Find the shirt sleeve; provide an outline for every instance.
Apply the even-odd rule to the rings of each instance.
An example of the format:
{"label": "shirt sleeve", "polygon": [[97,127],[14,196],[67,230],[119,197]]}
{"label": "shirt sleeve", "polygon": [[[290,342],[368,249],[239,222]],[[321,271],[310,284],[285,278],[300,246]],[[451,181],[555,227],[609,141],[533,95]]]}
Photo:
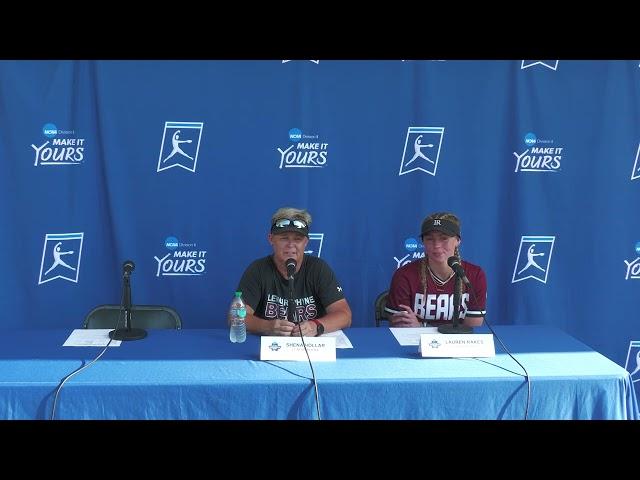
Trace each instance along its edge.
{"label": "shirt sleeve", "polygon": [[238,285],[237,290],[242,292],[242,296],[245,303],[251,307],[255,313],[262,295],[262,285],[259,265],[258,261],[254,261],[244,272]]}
{"label": "shirt sleeve", "polygon": [[337,301],[345,298],[343,291],[332,269],[326,262],[323,261],[318,264],[318,296],[321,303],[325,310],[328,306]]}
{"label": "shirt sleeve", "polygon": [[484,317],[486,314],[487,286],[486,274],[480,267],[476,276],[472,281],[472,286],[470,289],[470,300],[465,317]]}
{"label": "shirt sleeve", "polygon": [[411,285],[404,269],[398,269],[393,274],[386,306],[385,311],[390,314],[393,314],[404,310],[401,310],[400,305],[406,305],[413,308]]}

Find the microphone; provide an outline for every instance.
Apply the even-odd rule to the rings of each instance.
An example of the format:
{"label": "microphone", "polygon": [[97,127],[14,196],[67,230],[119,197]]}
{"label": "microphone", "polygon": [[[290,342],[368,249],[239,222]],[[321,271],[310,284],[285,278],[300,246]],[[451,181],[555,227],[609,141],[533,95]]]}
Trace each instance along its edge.
{"label": "microphone", "polygon": [[473,332],[473,328],[464,324],[460,325],[459,315],[461,298],[462,282],[464,282],[471,290],[472,288],[470,282],[466,276],[464,269],[461,265],[459,260],[455,255],[448,258],[447,263],[454,271],[456,275],[453,299],[453,311],[452,324],[447,326],[447,324],[438,326],[438,332],[445,334],[467,334]]}
{"label": "microphone", "polygon": [[135,265],[134,262],[130,260],[126,260],[123,264],[123,274],[126,275],[130,275],[132,271],[136,270],[135,269]]}
{"label": "microphone", "polygon": [[295,310],[294,291],[294,276],[297,264],[297,260],[293,258],[288,258],[285,263],[287,268],[288,286],[288,303],[287,314],[288,320],[292,323],[296,324],[300,323],[296,320]]}
{"label": "microphone", "polygon": [[297,262],[294,258],[290,258],[286,260],[287,275],[289,279],[292,279],[295,273]]}
{"label": "microphone", "polygon": [[119,320],[116,324],[116,328],[109,332],[109,337],[115,340],[125,340],[123,341],[138,340],[147,337],[146,329],[132,328],[132,313],[131,288],[130,281],[131,273],[135,268],[134,262],[130,260],[126,260],[123,264],[123,282],[122,305],[121,310],[124,311],[124,328],[118,328]]}
{"label": "microphone", "polygon": [[456,256],[452,256],[448,258],[447,263],[454,271],[459,278],[461,278],[464,283],[469,287],[471,287],[471,284],[465,273],[464,269],[460,263],[460,262]]}

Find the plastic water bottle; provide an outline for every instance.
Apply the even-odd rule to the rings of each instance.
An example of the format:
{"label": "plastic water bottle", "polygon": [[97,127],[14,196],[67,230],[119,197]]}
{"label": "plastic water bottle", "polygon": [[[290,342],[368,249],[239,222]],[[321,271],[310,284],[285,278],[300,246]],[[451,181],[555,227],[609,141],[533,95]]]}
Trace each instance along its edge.
{"label": "plastic water bottle", "polygon": [[230,341],[234,343],[243,343],[246,339],[246,324],[245,320],[246,314],[246,305],[242,298],[242,292],[237,290],[231,303],[228,315],[228,319],[230,327]]}

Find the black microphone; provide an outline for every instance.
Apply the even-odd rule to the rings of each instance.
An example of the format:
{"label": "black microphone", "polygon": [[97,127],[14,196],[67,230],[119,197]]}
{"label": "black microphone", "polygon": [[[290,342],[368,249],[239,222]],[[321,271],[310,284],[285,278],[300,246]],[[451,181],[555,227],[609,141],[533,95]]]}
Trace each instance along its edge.
{"label": "black microphone", "polygon": [[287,275],[289,279],[292,279],[295,273],[297,262],[294,258],[290,258],[286,260]]}
{"label": "black microphone", "polygon": [[285,263],[287,268],[288,286],[288,305],[287,312],[288,320],[293,323],[297,324],[295,313],[295,302],[293,297],[294,293],[294,276],[297,264],[296,259],[292,258],[288,258]]}
{"label": "black microphone", "polygon": [[135,269],[135,265],[134,262],[130,260],[126,260],[123,264],[123,274],[126,275],[130,275],[132,271],[136,270]]}
{"label": "black microphone", "polygon": [[461,278],[464,283],[469,287],[471,287],[471,284],[465,273],[464,269],[460,263],[460,262],[456,256],[452,256],[448,258],[447,263],[454,271],[459,278]]}
{"label": "black microphone", "polygon": [[131,273],[135,268],[134,262],[130,260],[126,260],[123,264],[123,284],[122,305],[122,309],[124,312],[124,328],[118,328],[119,319],[116,325],[116,329],[109,332],[109,337],[115,340],[123,340],[125,341],[143,339],[147,336],[146,330],[137,328],[132,328],[132,313],[131,288],[130,281]]}

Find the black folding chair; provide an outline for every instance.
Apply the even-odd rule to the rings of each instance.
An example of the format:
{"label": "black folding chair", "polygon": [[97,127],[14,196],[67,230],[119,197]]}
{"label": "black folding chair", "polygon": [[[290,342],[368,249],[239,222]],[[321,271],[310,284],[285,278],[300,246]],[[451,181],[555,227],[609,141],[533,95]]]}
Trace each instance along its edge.
{"label": "black folding chair", "polygon": [[380,326],[382,321],[386,321],[389,322],[389,314],[385,310],[388,295],[389,291],[387,290],[378,295],[375,301],[375,313],[376,327]]}
{"label": "black folding chair", "polygon": [[[178,313],[171,307],[158,305],[133,305],[131,311],[131,327],[143,329],[182,329],[182,324],[181,319]],[[83,322],[83,328],[87,329],[108,328],[124,328],[124,309],[119,305],[100,305],[89,312]]]}

